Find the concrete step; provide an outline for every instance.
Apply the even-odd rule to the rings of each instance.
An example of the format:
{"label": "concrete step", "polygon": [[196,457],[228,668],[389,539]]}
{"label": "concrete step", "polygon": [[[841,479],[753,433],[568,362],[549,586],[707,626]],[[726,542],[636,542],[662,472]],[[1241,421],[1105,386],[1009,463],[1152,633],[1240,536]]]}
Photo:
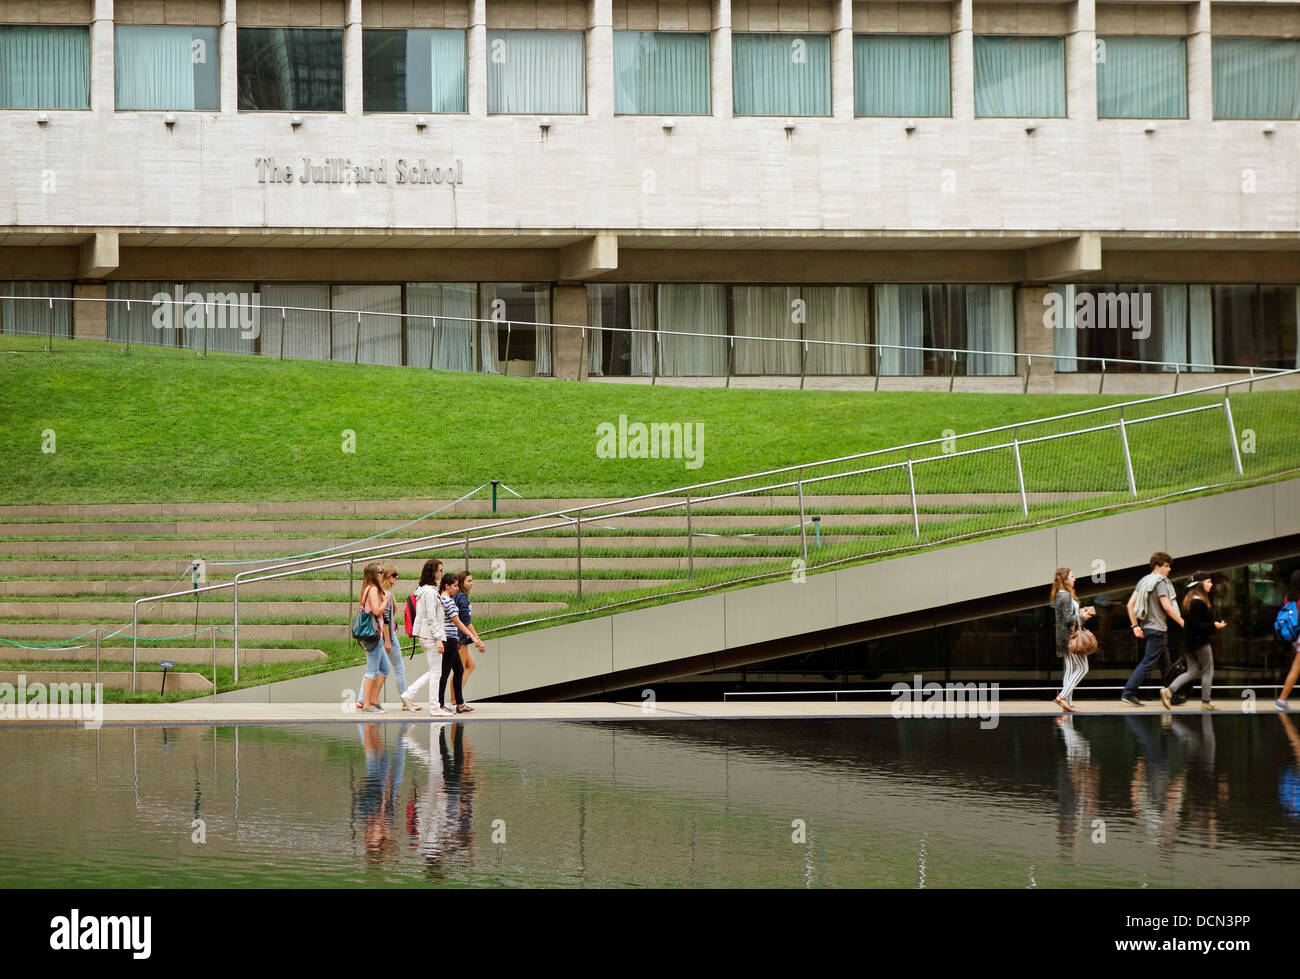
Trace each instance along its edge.
{"label": "concrete step", "polygon": [[[128,690],[132,688],[132,674],[128,671],[114,672],[71,670],[67,671],[39,671],[22,673],[29,695],[34,683],[52,684],[91,683],[100,682],[106,688]],[[212,683],[197,673],[169,671],[166,675],[166,691],[177,691],[212,692]],[[136,677],[137,690],[155,692],[162,690],[164,672],[137,672]],[[9,683],[17,685],[20,673],[15,671],[0,671],[0,683]]]}
{"label": "concrete step", "polygon": [[[121,594],[144,596],[163,594],[187,587],[186,583],[160,579],[144,580],[132,578],[89,580],[40,578],[26,581],[0,581],[0,597],[56,597],[68,595]],[[490,568],[474,580],[474,600],[505,598],[521,592],[576,593],[577,579],[508,578],[502,582],[493,581]],[[348,593],[348,580],[291,578],[266,581],[240,582],[240,597],[274,594],[316,595],[344,599]],[[583,593],[649,588],[663,584],[673,579],[588,579],[583,582]],[[402,578],[397,593],[401,601],[410,593],[412,578]],[[208,576],[208,586],[230,580]],[[353,583],[353,596],[359,595],[359,584]],[[34,564],[31,569],[34,575],[38,570]]]}
{"label": "concrete step", "polygon": [[[129,602],[55,602],[0,602],[0,617],[17,617],[30,616],[35,619],[74,622],[130,622],[134,605]],[[350,620],[354,607],[346,601],[274,602],[245,602],[240,600],[240,619],[272,618],[283,619],[332,617],[341,621]],[[476,615],[501,617],[524,614],[535,614],[567,608],[564,604],[552,602],[520,602],[480,600],[476,594],[474,605]],[[195,603],[177,599],[160,603],[145,611],[142,603],[141,619],[194,621]],[[228,602],[202,602],[197,605],[199,622],[228,622],[232,617],[232,605]],[[0,635],[9,633],[4,624],[0,624]]]}
{"label": "concrete step", "polygon": [[[296,662],[316,662],[328,660],[328,656],[322,650],[302,648],[248,648],[240,646],[240,666]],[[193,647],[160,647],[153,645],[139,647],[139,656],[147,656],[149,666],[165,660],[187,665],[211,666],[213,659],[211,645],[203,645],[207,637],[199,636],[200,645]],[[32,650],[3,646],[0,650],[0,658],[11,662],[17,660],[66,660],[95,662],[94,647],[73,649],[38,649]],[[130,661],[132,648],[128,646],[101,646],[99,660],[117,662]],[[233,662],[233,647],[217,645],[217,666],[231,666]],[[222,635],[222,641],[229,642],[229,635]]]}

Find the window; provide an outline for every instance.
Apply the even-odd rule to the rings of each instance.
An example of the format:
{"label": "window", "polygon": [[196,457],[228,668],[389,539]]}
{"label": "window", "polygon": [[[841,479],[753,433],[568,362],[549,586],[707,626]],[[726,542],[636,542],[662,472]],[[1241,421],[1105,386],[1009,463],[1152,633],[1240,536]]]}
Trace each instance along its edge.
{"label": "window", "polygon": [[0,26],[0,109],[88,109],[90,92],[89,31],[88,27]]}
{"label": "window", "polygon": [[472,283],[407,283],[406,288],[407,338],[407,364],[443,370],[473,371],[475,366],[475,337],[477,333],[477,285]]}
{"label": "window", "polygon": [[481,320],[497,321],[477,323],[480,371],[487,373],[506,373],[512,376],[551,375],[551,328],[546,325],[550,320],[550,288],[548,284],[482,284],[479,293]]}
{"label": "window", "polygon": [[331,292],[331,359],[336,361],[394,365],[402,364],[402,321],[401,312],[401,288],[397,285],[354,284],[332,286]]}
{"label": "window", "polygon": [[363,104],[365,112],[415,112],[462,113],[467,111],[466,72],[466,39],[464,30],[367,30],[363,31]]}
{"label": "window", "polygon": [[854,36],[854,91],[855,113],[860,116],[950,116],[950,67],[949,38],[944,35],[911,35],[880,34]]}
{"label": "window", "polygon": [[341,29],[307,28],[252,28],[240,27],[237,34],[238,62],[238,106],[240,110],[269,111],[342,111],[344,107],[343,94],[343,33]]}
{"label": "window", "polygon": [[828,35],[804,35],[769,33],[733,33],[732,44],[734,113],[738,115],[829,116],[831,95],[830,40]]}
{"label": "window", "polygon": [[588,301],[589,325],[596,328],[588,331],[588,373],[592,376],[650,376],[656,372],[656,353],[655,286],[639,285],[588,285]]}
{"label": "window", "polygon": [[1181,37],[1142,37],[1113,36],[1098,38],[1097,83],[1097,113],[1099,118],[1187,118],[1187,82],[1186,39]]}
{"label": "window", "polygon": [[980,35],[973,40],[974,60],[975,112],[976,117],[1064,117],[1066,113],[1064,50],[1064,38]]}
{"label": "window", "polygon": [[1237,366],[1276,368],[1295,368],[1297,364],[1297,318],[1300,314],[1298,290],[1296,286],[1248,285],[1215,285],[1209,287],[1213,312],[1214,349],[1221,363]]}
{"label": "window", "polygon": [[710,114],[710,42],[708,34],[632,31],[614,31],[615,112],[619,114]]}
{"label": "window", "polygon": [[489,30],[488,35],[488,113],[538,114],[543,113],[580,114],[585,112],[585,39],[582,31],[538,30]]}
{"label": "window", "polygon": [[215,110],[220,109],[219,31],[214,27],[119,26],[115,30],[115,105],[118,110]]}
{"label": "window", "polygon": [[[1003,285],[978,285],[964,286],[887,284],[876,286],[877,343],[882,345],[878,355],[878,373],[882,376],[944,376],[958,366],[966,376],[1015,375],[1015,330],[1011,287]],[[943,348],[974,351],[956,354],[956,366],[948,350],[915,348]]]}
{"label": "window", "polygon": [[[658,329],[663,332],[658,343],[658,375],[666,377],[685,376],[725,376],[728,371],[727,287],[722,285],[689,284],[685,285],[660,285],[656,287],[655,303]],[[695,335],[670,335],[674,333]]]}
{"label": "window", "polygon": [[733,372],[738,375],[818,375],[867,374],[868,357],[868,290],[864,287],[780,287],[733,286],[733,336],[763,338],[735,340]]}
{"label": "window", "polygon": [[61,338],[71,338],[71,303],[40,301],[50,298],[71,298],[72,290],[69,282],[0,282],[0,295],[16,297],[32,297],[0,300],[0,333]]}
{"label": "window", "polygon": [[1213,114],[1215,119],[1300,119],[1300,39],[1214,37],[1212,41]]}

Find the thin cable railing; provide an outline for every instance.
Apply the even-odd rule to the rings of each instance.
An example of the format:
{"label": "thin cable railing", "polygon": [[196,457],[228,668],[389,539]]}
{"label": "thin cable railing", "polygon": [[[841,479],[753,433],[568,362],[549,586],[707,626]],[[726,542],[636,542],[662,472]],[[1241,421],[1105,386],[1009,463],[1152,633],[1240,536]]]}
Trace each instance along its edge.
{"label": "thin cable railing", "polygon": [[[354,364],[360,362],[362,317],[431,322],[428,364],[387,364],[442,369],[435,364],[436,345],[434,338],[439,323],[487,324],[507,330],[507,345],[502,364],[508,365],[509,343],[514,328],[576,330],[582,332],[641,335],[652,337],[654,352],[650,371],[629,376],[648,377],[653,382],[664,376],[659,370],[661,344],[666,337],[727,342],[729,351],[734,351],[736,342],[763,344],[793,344],[801,346],[800,371],[801,387],[806,379],[810,347],[867,351],[874,355],[875,372],[819,374],[830,377],[858,376],[874,378],[878,390],[880,378],[940,377],[943,375],[896,371],[880,372],[882,353],[915,353],[947,357],[949,390],[954,389],[958,358],[981,357],[998,364],[1008,359],[1016,367],[1010,371],[967,371],[962,377],[1022,377],[1027,392],[1035,356],[1041,362],[1072,365],[1082,361],[1096,366],[1102,376],[1098,391],[1103,391],[1108,364],[1117,367],[1150,368],[1173,374],[1176,394],[1183,374],[1208,373],[1248,374],[1252,378],[1284,373],[1289,368],[1084,355],[1074,353],[1033,354],[1025,352],[796,337],[776,337],[643,328],[551,323],[524,320],[270,304],[234,304],[203,301],[204,320],[212,323],[214,310],[228,308],[279,311],[279,359],[283,359],[283,345],[289,311],[350,317],[356,322],[352,347]],[[52,311],[55,303],[93,303],[122,305],[128,313],[133,305],[189,307],[187,300],[172,298],[162,301],[122,298],[0,296],[0,300],[46,304]],[[207,337],[213,326],[158,328],[158,335],[183,336],[186,329],[198,330],[204,337],[203,353],[208,352]],[[47,339],[51,348],[55,339],[86,339],[54,335],[53,324],[46,333],[5,329],[5,334]],[[135,340],[136,345],[172,348],[181,346],[174,342],[154,343]],[[735,375],[733,357],[728,355],[726,375],[729,384]],[[132,345],[129,332],[126,338],[106,338],[104,342]],[[238,314],[223,315],[219,322],[239,324]],[[184,320],[177,312],[171,313],[173,322]],[[473,373],[503,373],[492,370]],[[1079,373],[1071,368],[1064,373]]]}
{"label": "thin cable railing", "polygon": [[[510,519],[240,571],[230,581],[135,600],[131,634],[138,635],[141,604],[230,590],[232,603],[235,679],[238,683],[239,585],[348,569],[348,607],[352,606],[357,563],[440,553],[461,554],[468,569],[472,558],[536,560],[552,571],[576,572],[577,605],[563,612],[494,623],[484,634],[581,616],[846,564],[1132,506],[1300,470],[1300,448],[1294,440],[1294,405],[1279,392],[1242,390],[1243,386],[1300,373],[1290,370],[1265,379],[1227,381],[1193,390],[1028,420],[826,460]],[[669,562],[686,575],[662,586],[583,595],[585,548],[588,581],[600,576],[590,561]],[[797,517],[798,541],[769,527],[731,536],[731,543],[696,544],[698,527],[721,514],[744,520],[755,514],[784,523]],[[633,540],[632,533],[671,543],[602,548],[601,541]],[[1244,419],[1240,439],[1231,396],[1235,391]],[[1243,446],[1248,442],[1252,473],[1245,473]],[[544,546],[553,537],[562,537],[563,550]],[[1211,423],[1210,413],[1222,414],[1223,427]]]}

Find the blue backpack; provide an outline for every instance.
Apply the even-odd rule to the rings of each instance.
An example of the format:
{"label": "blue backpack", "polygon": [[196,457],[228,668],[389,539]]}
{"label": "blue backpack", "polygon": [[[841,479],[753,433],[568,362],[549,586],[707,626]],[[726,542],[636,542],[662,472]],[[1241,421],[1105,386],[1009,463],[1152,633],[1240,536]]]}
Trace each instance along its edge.
{"label": "blue backpack", "polygon": [[1274,633],[1277,638],[1286,643],[1294,643],[1300,635],[1300,615],[1295,600],[1282,605],[1275,618],[1274,627]]}

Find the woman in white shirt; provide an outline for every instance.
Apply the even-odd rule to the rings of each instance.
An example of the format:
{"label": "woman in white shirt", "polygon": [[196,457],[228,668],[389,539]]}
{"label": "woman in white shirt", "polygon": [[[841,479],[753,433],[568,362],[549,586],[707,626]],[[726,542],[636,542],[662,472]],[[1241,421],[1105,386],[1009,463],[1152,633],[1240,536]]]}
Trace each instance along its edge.
{"label": "woman in white shirt", "polygon": [[413,624],[414,634],[426,654],[429,669],[411,684],[401,696],[404,703],[409,709],[416,709],[413,703],[415,693],[425,684],[429,684],[429,708],[431,713],[448,714],[454,713],[437,705],[434,698],[441,685],[444,644],[447,626],[444,606],[438,596],[438,584],[443,562],[431,558],[423,565],[419,585],[416,591],[416,616]]}

